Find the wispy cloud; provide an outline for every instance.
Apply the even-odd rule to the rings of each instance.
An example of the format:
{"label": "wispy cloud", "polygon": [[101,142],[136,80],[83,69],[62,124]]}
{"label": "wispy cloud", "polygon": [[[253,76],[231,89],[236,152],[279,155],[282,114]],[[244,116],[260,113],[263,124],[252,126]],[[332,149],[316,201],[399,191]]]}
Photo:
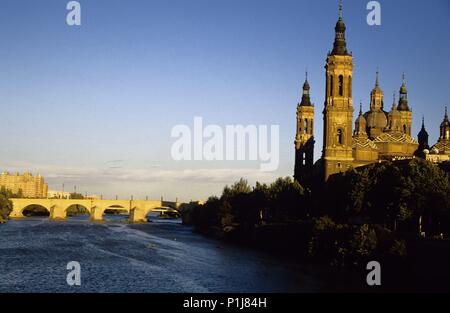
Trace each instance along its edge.
{"label": "wispy cloud", "polygon": [[228,184],[237,180],[242,177],[247,178],[250,182],[259,181],[270,181],[274,179],[274,173],[261,172],[257,169],[246,168],[198,169],[182,169],[176,170],[168,169],[164,169],[156,165],[149,168],[127,168],[120,166],[111,166],[107,168],[78,167],[60,166],[41,164],[37,164],[17,162],[11,163],[0,163],[0,167],[9,169],[11,171],[18,171],[22,172],[29,169],[35,169],[46,178],[47,182],[72,181],[79,181],[83,182],[108,184],[109,183],[148,183],[163,182],[168,183],[172,182],[197,183],[204,184],[219,183]]}

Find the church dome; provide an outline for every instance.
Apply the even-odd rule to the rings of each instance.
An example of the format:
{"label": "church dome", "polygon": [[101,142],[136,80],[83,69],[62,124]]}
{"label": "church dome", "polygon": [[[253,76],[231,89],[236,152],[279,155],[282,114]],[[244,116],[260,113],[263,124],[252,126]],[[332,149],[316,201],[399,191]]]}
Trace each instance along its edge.
{"label": "church dome", "polygon": [[386,112],[382,111],[383,110],[379,110],[377,111],[370,111],[366,113],[364,117],[365,117],[367,123],[367,127],[370,128],[375,128],[384,129],[387,125],[387,119]]}
{"label": "church dome", "polygon": [[360,106],[360,110],[359,115],[356,120],[355,123],[355,128],[354,135],[356,136],[360,136],[367,137],[367,133],[366,130],[367,124],[366,120],[363,115],[362,110],[362,103]]}

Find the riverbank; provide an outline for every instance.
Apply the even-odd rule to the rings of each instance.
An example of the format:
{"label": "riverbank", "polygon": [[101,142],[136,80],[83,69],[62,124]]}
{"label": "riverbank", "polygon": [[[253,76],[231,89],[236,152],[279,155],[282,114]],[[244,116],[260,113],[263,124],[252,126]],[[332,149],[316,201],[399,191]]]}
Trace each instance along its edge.
{"label": "riverbank", "polygon": [[[377,245],[379,249],[356,262],[354,256],[338,252],[348,249],[338,242],[344,238],[332,234],[332,241],[326,241],[315,233],[313,222],[294,222],[292,223],[281,223],[261,226],[245,231],[237,229],[225,231],[217,227],[212,227],[208,230],[199,231],[203,236],[213,238],[247,249],[263,251],[271,255],[281,256],[294,262],[315,264],[323,267],[323,272],[327,273],[330,283],[328,291],[334,292],[448,292],[450,277],[450,240],[435,240],[404,236],[388,233],[379,226],[377,230]],[[380,262],[382,269],[382,286],[373,288],[368,286],[366,282],[366,277],[369,272],[366,268],[367,263],[374,260]],[[312,247],[311,242],[321,240],[321,245],[330,247],[325,250],[328,255],[320,254],[312,256],[311,251]],[[395,246],[399,238],[403,240],[405,246],[399,247]],[[405,250],[400,253],[392,249]],[[338,263],[346,261],[343,259],[347,259],[347,263],[343,264]]]}

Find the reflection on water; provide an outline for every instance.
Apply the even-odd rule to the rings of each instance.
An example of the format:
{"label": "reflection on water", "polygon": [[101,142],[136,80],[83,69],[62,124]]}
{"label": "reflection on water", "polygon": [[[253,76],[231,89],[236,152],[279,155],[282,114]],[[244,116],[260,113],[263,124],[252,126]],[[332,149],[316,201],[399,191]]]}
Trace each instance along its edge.
{"label": "reflection on water", "polygon": [[[163,220],[152,218],[150,224],[127,224],[127,215],[107,215],[108,221],[100,223],[89,222],[89,216],[75,216],[64,222],[54,222],[47,219],[34,217],[20,220],[13,220],[0,226],[0,292],[284,292],[317,291],[322,287],[316,271],[309,266],[283,261],[264,254],[239,247],[232,246],[192,233],[190,228],[182,226],[178,220]],[[70,288],[66,283],[66,264],[71,261],[78,261],[81,265],[82,286]]]}

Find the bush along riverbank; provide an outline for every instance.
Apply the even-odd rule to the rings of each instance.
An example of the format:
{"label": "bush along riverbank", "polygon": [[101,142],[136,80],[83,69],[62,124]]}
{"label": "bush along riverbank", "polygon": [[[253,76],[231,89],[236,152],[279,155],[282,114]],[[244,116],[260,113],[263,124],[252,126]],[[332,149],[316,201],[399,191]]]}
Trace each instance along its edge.
{"label": "bush along riverbank", "polygon": [[356,290],[365,290],[366,264],[371,261],[377,261],[383,266],[384,290],[410,291],[421,290],[442,290],[450,278],[450,245],[449,174],[430,163],[418,160],[376,164],[334,176],[326,183],[312,184],[311,188],[306,188],[289,178],[281,178],[269,185],[257,183],[253,188],[243,179],[224,189],[221,197],[211,197],[206,203],[191,208],[188,214],[184,214],[197,232],[223,240],[264,250],[270,253],[311,261],[331,269],[348,269],[358,277],[365,277],[355,286]]}
{"label": "bush along riverbank", "polygon": [[0,223],[5,223],[8,219],[9,215],[12,210],[12,203],[9,199],[14,197],[18,197],[22,196],[21,191],[17,194],[12,193],[11,191],[6,189],[3,186],[0,190]]}

